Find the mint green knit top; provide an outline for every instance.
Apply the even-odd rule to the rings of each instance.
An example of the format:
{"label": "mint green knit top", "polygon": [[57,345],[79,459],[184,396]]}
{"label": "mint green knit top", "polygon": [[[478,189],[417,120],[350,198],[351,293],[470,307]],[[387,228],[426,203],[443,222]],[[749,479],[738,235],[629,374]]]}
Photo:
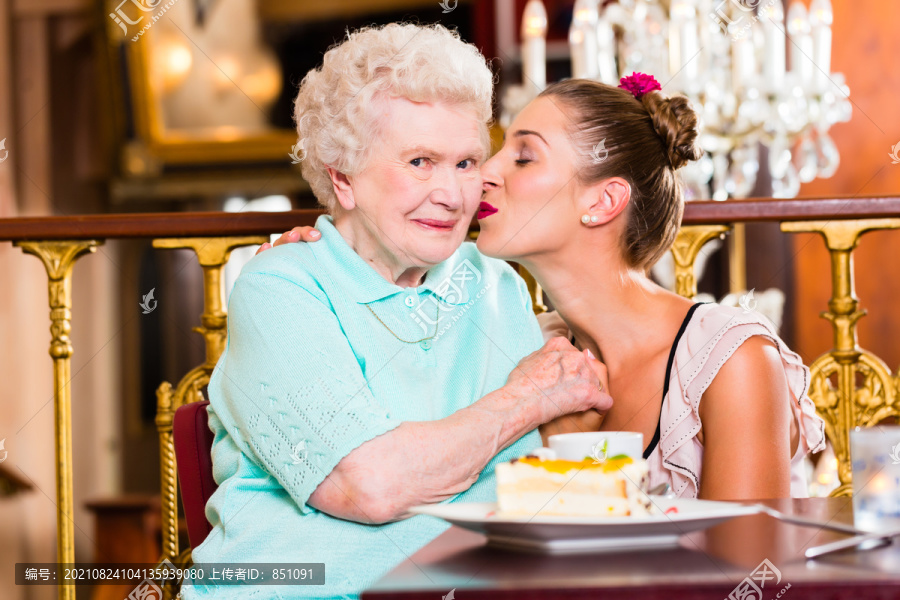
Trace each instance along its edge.
{"label": "mint green knit top", "polygon": [[[212,453],[217,489],[206,506],[206,515],[214,529],[193,552],[194,563],[325,563],[325,586],[183,586],[183,599],[352,598],[449,527],[434,517],[418,516],[382,525],[366,525],[333,517],[306,504],[310,496],[341,459],[357,447],[405,422],[443,419],[501,387],[519,360],[543,344],[524,281],[505,262],[482,256],[472,243],[464,243],[448,260],[430,269],[420,287],[402,288],[384,279],[347,245],[328,216],[317,221],[321,242],[280,245],[253,258],[243,269],[228,300],[228,344],[215,369],[208,386],[210,427],[215,435]],[[470,488],[447,502],[495,501],[495,464],[525,454],[542,444],[535,429],[495,456]]]}

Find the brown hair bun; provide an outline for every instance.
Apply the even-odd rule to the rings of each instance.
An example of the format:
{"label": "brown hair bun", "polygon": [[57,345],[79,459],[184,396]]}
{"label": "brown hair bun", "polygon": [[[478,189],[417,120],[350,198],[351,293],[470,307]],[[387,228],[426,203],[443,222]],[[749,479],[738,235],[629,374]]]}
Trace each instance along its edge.
{"label": "brown hair bun", "polygon": [[[555,104],[564,111],[571,125],[569,131],[574,149],[582,158],[575,174],[583,184],[588,185],[613,177],[621,177],[630,184],[629,209],[624,212],[625,225],[621,241],[623,258],[630,267],[645,270],[658,261],[674,242],[682,219],[684,200],[682,184],[675,169],[703,155],[696,143],[698,136],[698,117],[685,97],[678,96],[668,97],[656,91],[645,94],[640,101],[630,91],[587,79],[568,79],[549,85],[540,95],[553,97]],[[608,151],[600,161],[586,158],[595,155],[601,142]]]}
{"label": "brown hair bun", "polygon": [[673,169],[679,169],[689,161],[699,159],[704,153],[697,144],[697,140],[699,132],[697,115],[693,109],[688,98],[678,95],[669,97],[658,91],[652,91],[642,96],[641,101],[650,116],[655,130],[663,142],[669,161]]}

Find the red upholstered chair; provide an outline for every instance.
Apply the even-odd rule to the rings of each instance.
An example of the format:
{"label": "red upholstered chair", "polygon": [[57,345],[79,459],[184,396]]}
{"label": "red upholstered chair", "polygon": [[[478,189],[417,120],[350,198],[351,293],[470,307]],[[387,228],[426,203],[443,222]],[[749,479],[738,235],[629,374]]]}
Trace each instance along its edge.
{"label": "red upholstered chair", "polygon": [[203,542],[212,528],[205,516],[205,505],[217,487],[213,477],[211,450],[215,434],[209,429],[207,411],[208,401],[199,401],[186,404],[177,409],[173,423],[173,435],[179,483],[190,545],[194,549]]}

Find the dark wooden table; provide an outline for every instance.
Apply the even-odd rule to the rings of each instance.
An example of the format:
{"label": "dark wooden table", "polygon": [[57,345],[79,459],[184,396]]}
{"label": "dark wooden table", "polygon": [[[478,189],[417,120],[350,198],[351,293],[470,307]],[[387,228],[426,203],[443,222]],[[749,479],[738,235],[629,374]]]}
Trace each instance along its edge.
{"label": "dark wooden table", "polygon": [[[681,536],[677,547],[622,553],[604,553],[563,556],[541,556],[488,548],[485,537],[454,526],[408,559],[363,593],[362,600],[390,598],[439,600],[453,589],[458,600],[492,599],[713,600],[856,600],[867,599],[900,600],[900,544],[861,552],[843,552],[808,561],[803,557],[804,548],[845,538],[845,534],[786,524],[763,514],[737,518],[701,532]],[[852,504],[849,498],[766,500],[776,509],[824,522],[834,521],[852,524]],[[749,576],[767,559],[781,574],[781,581],[767,580],[758,594],[742,596],[733,592]]]}

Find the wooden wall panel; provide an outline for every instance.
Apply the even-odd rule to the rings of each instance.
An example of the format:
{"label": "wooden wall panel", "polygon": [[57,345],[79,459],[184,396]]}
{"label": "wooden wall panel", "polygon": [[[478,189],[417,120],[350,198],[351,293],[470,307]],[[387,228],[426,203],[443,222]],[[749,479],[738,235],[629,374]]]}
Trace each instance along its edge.
{"label": "wooden wall panel", "polygon": [[[900,139],[900,70],[897,66],[900,44],[895,25],[900,21],[900,2],[877,0],[832,0],[834,13],[832,71],[845,73],[854,104],[852,121],[834,126],[831,133],[841,154],[841,165],[833,178],[816,180],[802,187],[802,196],[865,196],[900,193],[900,164],[894,166],[887,154]],[[855,256],[856,288],[862,307],[868,309],[869,315],[861,319],[859,329],[860,345],[882,357],[894,371],[900,362],[900,232],[879,232],[865,235]],[[832,287],[828,278],[829,258],[820,237],[811,235],[795,235],[793,242],[796,279],[794,313],[796,346],[810,361],[832,347],[831,325],[817,315],[826,308]]]}

